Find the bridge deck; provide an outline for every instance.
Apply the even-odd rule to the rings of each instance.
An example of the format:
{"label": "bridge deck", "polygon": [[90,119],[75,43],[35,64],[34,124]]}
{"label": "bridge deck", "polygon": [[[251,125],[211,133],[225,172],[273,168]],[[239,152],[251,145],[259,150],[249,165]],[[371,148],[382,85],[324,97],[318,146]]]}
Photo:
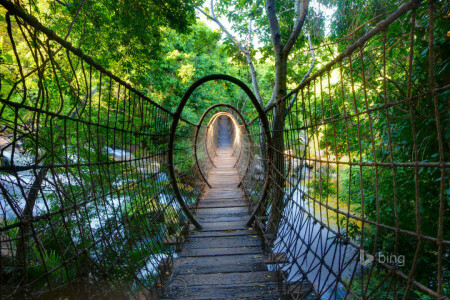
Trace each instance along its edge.
{"label": "bridge deck", "polygon": [[254,231],[245,226],[249,214],[243,191],[237,187],[239,180],[237,169],[233,167],[235,163],[230,147],[218,148],[216,157],[214,162],[217,167],[209,173],[208,180],[213,188],[206,190],[198,205],[197,218],[202,225],[204,229],[198,232],[192,229],[185,243],[180,257],[175,260],[173,272],[164,289],[163,299],[218,299],[222,298],[231,299],[245,298],[270,299],[281,299],[276,280],[276,273],[268,271],[264,261],[266,260],[261,248],[261,241]]}

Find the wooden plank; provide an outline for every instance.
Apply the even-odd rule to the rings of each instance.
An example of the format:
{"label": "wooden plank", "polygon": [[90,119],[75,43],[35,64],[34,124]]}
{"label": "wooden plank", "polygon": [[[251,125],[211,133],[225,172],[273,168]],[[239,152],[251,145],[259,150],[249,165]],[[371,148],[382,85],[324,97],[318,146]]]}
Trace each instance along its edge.
{"label": "wooden plank", "polygon": [[225,177],[232,178],[239,178],[239,173],[235,171],[232,172],[228,171],[222,171],[218,172],[213,170],[214,171],[209,172],[208,177],[211,179],[216,179],[220,180],[220,179]]}
{"label": "wooden plank", "polygon": [[212,177],[216,175],[239,175],[239,173],[234,169],[233,169],[229,168],[231,169],[225,170],[221,169],[220,171],[213,169],[207,175]]}
{"label": "wooden plank", "polygon": [[216,201],[221,200],[219,201],[232,200],[240,200],[246,202],[247,200],[245,199],[243,194],[241,195],[229,195],[222,193],[217,193],[219,194],[211,195],[206,195],[200,200],[200,204],[203,201]]}
{"label": "wooden plank", "polygon": [[232,167],[236,161],[236,159],[230,155],[218,155],[220,156],[216,156],[215,160],[217,163],[217,165],[220,165],[228,167]]}
{"label": "wooden plank", "polygon": [[247,207],[247,205],[244,201],[240,200],[216,200],[214,201],[203,201],[198,205],[198,209],[207,208],[219,208],[238,207]]}
{"label": "wooden plank", "polygon": [[199,209],[206,208],[220,208],[239,207],[248,207],[247,203],[241,200],[216,200],[214,201],[206,201],[202,203],[198,206]]}
{"label": "wooden plank", "polygon": [[217,176],[210,176],[209,179],[212,180],[218,180],[216,181],[225,180],[230,180],[239,179],[239,175],[237,174],[213,174]]}
{"label": "wooden plank", "polygon": [[242,194],[242,196],[237,195],[235,196],[229,196],[221,194],[217,194],[219,195],[209,196],[205,196],[199,201],[200,203],[204,201],[206,202],[221,201],[229,201],[227,200],[234,201],[239,200],[246,203],[247,201]]}
{"label": "wooden plank", "polygon": [[245,203],[248,201],[243,197],[232,197],[226,198],[222,197],[218,196],[220,197],[202,198],[199,202],[200,204],[204,203],[209,204],[207,203],[224,202],[238,202]]}
{"label": "wooden plank", "polygon": [[196,213],[198,215],[204,215],[208,214],[213,215],[227,215],[234,214],[243,213],[248,215],[248,209],[245,207],[230,207],[225,209],[223,208],[206,208],[198,209]]}
{"label": "wooden plank", "polygon": [[227,247],[228,248],[215,248],[193,249],[183,249],[181,253],[182,257],[197,257],[214,256],[237,255],[246,255],[250,254],[257,255],[261,255],[261,247],[235,247],[231,248]]}
{"label": "wooden plank", "polygon": [[213,176],[208,178],[208,181],[219,182],[224,182],[239,183],[239,177],[236,173],[236,175],[232,175],[218,174],[217,176]]}
{"label": "wooden plank", "polygon": [[198,208],[214,208],[214,206],[221,207],[221,208],[226,207],[242,207],[243,205],[247,205],[247,204],[244,200],[240,199],[227,199],[225,200],[204,200],[199,203]]}
{"label": "wooden plank", "polygon": [[[216,222],[201,222],[203,229],[202,231],[214,231],[233,230],[244,229],[248,229],[246,225],[246,219],[242,220],[240,217],[240,220],[232,220],[228,222],[219,220]],[[196,228],[191,225],[192,227],[189,228]],[[224,218],[227,219],[229,218]]]}
{"label": "wooden plank", "polygon": [[287,258],[286,254],[282,253],[270,253],[264,262],[268,265],[280,264],[289,263],[289,261]]}
{"label": "wooden plank", "polygon": [[237,221],[244,221],[249,218],[248,217],[248,213],[246,212],[231,212],[227,213],[217,214],[204,213],[198,212],[196,215],[200,222],[200,218],[204,222],[210,222],[219,221],[219,218],[221,218],[220,221],[226,221],[230,220]]}
{"label": "wooden plank", "polygon": [[225,187],[236,187],[238,186],[238,182],[235,181],[231,182],[219,182],[209,181],[213,188],[217,189]]}
{"label": "wooden plank", "polygon": [[253,231],[249,230],[245,230],[241,229],[243,230],[233,230],[213,231],[194,231],[190,233],[189,237],[190,239],[194,238],[211,237],[217,237],[236,236],[255,235],[257,234]]}
{"label": "wooden plank", "polygon": [[[216,166],[217,167],[212,170],[219,172],[223,170],[228,170],[233,169],[234,166],[236,162],[236,160],[230,159],[220,158],[220,160],[216,160],[217,163],[215,163]],[[237,171],[236,168],[235,171]]]}
{"label": "wooden plank", "polygon": [[262,255],[230,255],[228,256],[217,256],[195,257],[181,257],[175,260],[174,267],[174,275],[183,274],[198,274],[221,273],[235,273],[246,272],[267,271],[266,265],[264,263],[261,258]]}
{"label": "wooden plank", "polygon": [[239,178],[237,175],[232,177],[230,176],[222,176],[215,178],[210,178],[209,177],[208,182],[216,184],[224,184],[229,185],[232,187],[236,187],[239,182]]}
{"label": "wooden plank", "polygon": [[240,199],[244,198],[244,194],[243,191],[239,191],[228,189],[230,190],[224,190],[215,192],[211,192],[211,190],[206,191],[202,198],[207,200],[210,199]]}
{"label": "wooden plank", "polygon": [[205,192],[205,194],[215,194],[213,195],[220,193],[230,193],[232,192],[237,193],[242,195],[244,194],[242,190],[240,188],[230,187],[229,188],[213,189],[207,189]]}
{"label": "wooden plank", "polygon": [[[197,216],[197,220],[202,223],[204,230],[208,230],[209,229],[205,228],[204,223],[222,223],[239,222],[241,225],[241,227],[235,229],[242,229],[242,227],[246,222],[248,218],[248,215],[226,215],[216,216],[212,217],[211,215],[204,215],[202,216]],[[220,229],[218,230],[228,230],[233,228],[224,227],[223,229],[218,228]],[[227,224],[223,224],[227,226],[229,225]]]}
{"label": "wooden plank", "polygon": [[237,273],[240,275],[238,276],[234,273],[201,274],[183,275],[176,276],[180,279],[176,279],[173,276],[170,284],[175,287],[180,286],[190,285],[197,286],[204,285],[208,286],[225,285],[236,285],[244,283],[267,283],[274,282],[277,277],[277,273],[269,271],[261,271],[259,272],[247,272]]}
{"label": "wooden plank", "polygon": [[200,286],[178,286],[164,293],[162,299],[282,299],[275,283],[264,283],[262,284],[230,285],[224,285],[213,287],[204,285]]}
{"label": "wooden plank", "polygon": [[209,177],[212,177],[224,175],[239,175],[239,171],[238,173],[236,169],[228,168],[230,169],[219,168],[221,169],[211,169],[209,173],[208,174]]}
{"label": "wooden plank", "polygon": [[216,248],[222,248],[227,247],[231,248],[236,247],[242,247],[261,246],[261,241],[257,235],[252,235],[248,236],[240,236],[218,237],[207,237],[195,239],[187,239],[184,245],[184,249],[193,249]]}
{"label": "wooden plank", "polygon": [[[198,218],[200,221],[200,218],[204,222],[213,222],[217,220],[218,221],[244,221],[249,218],[248,217],[248,213],[244,212],[231,212],[229,213],[217,214],[201,213],[197,213]],[[220,220],[218,219],[221,218]]]}

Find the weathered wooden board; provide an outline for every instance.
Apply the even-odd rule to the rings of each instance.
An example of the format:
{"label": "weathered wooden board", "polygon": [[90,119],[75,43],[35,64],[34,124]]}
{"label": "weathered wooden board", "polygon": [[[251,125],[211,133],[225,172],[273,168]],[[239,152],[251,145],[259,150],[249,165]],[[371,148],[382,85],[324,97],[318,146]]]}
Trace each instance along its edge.
{"label": "weathered wooden board", "polygon": [[209,201],[217,201],[236,200],[240,200],[244,203],[248,201],[241,199],[244,198],[244,193],[240,194],[236,193],[237,194],[228,194],[227,192],[223,192],[220,194],[216,194],[202,197],[204,198],[200,200],[200,203],[204,201],[208,202]]}
{"label": "weathered wooden board", "polygon": [[192,274],[225,273],[255,272],[258,271],[267,271],[267,268],[264,262],[264,258],[263,254],[253,254],[245,255],[214,256],[196,257],[182,257],[175,259],[174,266],[174,275],[183,274]]}
{"label": "weathered wooden board", "polygon": [[206,191],[202,199],[208,200],[209,199],[243,199],[244,195],[245,194],[241,191],[238,191],[229,189],[227,190],[221,190],[220,192],[214,193],[210,190]]}
{"label": "weathered wooden board", "polygon": [[240,201],[243,203],[247,203],[247,200],[243,200],[241,199],[245,196],[244,195],[240,196],[239,195],[226,197],[228,196],[225,195],[214,195],[214,197],[208,196],[210,197],[206,197],[200,200],[200,203],[204,202],[203,201],[207,202],[224,201]]}
{"label": "weathered wooden board", "polygon": [[264,271],[262,272],[244,272],[236,274],[232,273],[202,274],[180,275],[177,277],[180,279],[174,279],[170,281],[173,287],[179,286],[183,287],[187,285],[197,286],[204,285],[210,286],[223,285],[236,285],[244,283],[259,283],[261,284],[274,282],[277,277],[277,272]]}
{"label": "weathered wooden board", "polygon": [[[242,220],[242,218],[241,217],[231,218],[224,217],[223,221],[222,218],[214,218],[218,220],[216,221],[218,222],[211,222],[211,218],[208,218],[208,222],[204,222],[202,218],[196,218],[200,221],[203,228],[203,231],[218,231],[229,230],[248,229],[246,225],[246,220]],[[191,225],[189,229],[195,229],[195,227]],[[239,220],[233,220],[237,218]],[[230,220],[229,222],[226,220]]]}
{"label": "weathered wooden board", "polygon": [[213,248],[191,249],[183,249],[181,253],[183,257],[196,256],[200,257],[207,256],[211,256],[234,255],[252,254],[256,255],[261,254],[260,246],[253,247],[243,246],[229,248],[228,247],[224,248]]}
{"label": "weathered wooden board", "polygon": [[[242,229],[246,222],[246,219],[241,215],[230,215],[212,216],[214,217],[213,219],[211,215],[204,215],[202,216],[197,216],[197,220],[202,223],[204,230],[209,230],[208,228],[204,226],[214,225],[215,222],[216,223],[220,224],[225,223],[229,223],[233,222],[238,223],[240,227],[236,227],[236,229]],[[229,224],[222,224],[224,225],[223,229],[220,229],[220,227],[215,226],[216,230],[228,230],[233,228],[228,228]],[[214,223],[213,224],[208,224],[210,223]]]}
{"label": "weathered wooden board", "polygon": [[198,209],[196,213],[197,216],[206,215],[210,215],[215,216],[224,215],[243,214],[241,213],[248,215],[248,209],[245,207],[230,207],[226,208],[206,208]]}
{"label": "weathered wooden board", "polygon": [[191,286],[183,287],[181,286],[175,287],[163,295],[163,299],[282,299],[278,291],[278,287],[274,282],[269,284],[223,285],[212,287],[203,285],[199,286]]}
{"label": "weathered wooden board", "polygon": [[228,187],[230,188],[224,189],[226,188],[220,189],[220,192],[214,192],[213,193],[214,189],[210,189],[205,191],[204,196],[203,194],[202,199],[208,199],[210,196],[212,199],[221,198],[225,199],[230,198],[241,199],[245,196],[242,190],[237,190],[232,187]]}
{"label": "weathered wooden board", "polygon": [[247,204],[241,200],[229,199],[231,200],[223,200],[205,201],[199,202],[198,209],[205,208],[218,208],[237,207],[247,207]]}
{"label": "weathered wooden board", "polygon": [[193,249],[216,248],[222,248],[226,247],[230,248],[239,247],[244,247],[261,246],[261,242],[259,237],[255,234],[256,235],[240,236],[218,237],[206,237],[202,238],[188,239],[184,244],[183,249]]}
{"label": "weathered wooden board", "polygon": [[206,237],[221,237],[234,236],[238,236],[255,235],[255,232],[253,231],[243,229],[240,229],[236,230],[230,230],[210,231],[204,231],[206,230],[198,231],[193,231],[191,232],[189,237],[190,239]]}
{"label": "weathered wooden board", "polygon": [[270,254],[269,254],[265,261],[265,263],[269,265],[280,264],[289,263],[289,261],[285,253],[272,253]]}
{"label": "weathered wooden board", "polygon": [[276,273],[267,271],[268,258],[263,254],[261,247],[261,241],[254,230],[249,229],[246,225],[249,215],[247,203],[242,190],[237,187],[240,180],[237,170],[234,166],[236,159],[231,156],[231,151],[218,148],[214,161],[218,168],[212,168],[207,177],[212,189],[206,188],[195,212],[196,217],[204,229],[199,231],[190,225],[190,233],[182,248],[181,256],[174,261],[173,273],[169,281],[164,287],[163,299],[282,299],[276,283],[278,277]]}

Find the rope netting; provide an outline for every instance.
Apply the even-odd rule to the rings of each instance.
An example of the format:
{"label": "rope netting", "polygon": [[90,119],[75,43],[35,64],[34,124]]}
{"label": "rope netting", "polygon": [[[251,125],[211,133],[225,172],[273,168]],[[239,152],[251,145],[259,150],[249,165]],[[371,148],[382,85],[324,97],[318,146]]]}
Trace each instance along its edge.
{"label": "rope netting", "polygon": [[[449,184],[448,144],[445,130],[449,127],[448,98],[450,87],[444,76],[437,76],[446,60],[434,30],[435,15],[445,13],[431,1],[420,5],[413,1],[404,4],[334,59],[297,87],[280,102],[266,110],[273,136],[283,136],[282,145],[271,142],[266,120],[256,105],[260,117],[248,123],[232,105],[222,104],[210,108],[196,125],[183,115],[183,107],[198,84],[184,96],[177,112],[172,113],[109,72],[6,0],[0,0],[6,9],[7,39],[14,55],[15,65],[1,65],[0,108],[0,298],[156,297],[181,244],[190,221],[199,228],[191,212],[204,189],[219,146],[231,147],[247,198],[253,213],[251,224],[262,236],[264,248],[276,263],[271,266],[280,273],[286,295],[300,299],[311,293],[319,298],[392,299],[442,298],[448,296],[450,249],[448,206]],[[285,117],[284,130],[274,130],[273,123],[282,113]],[[239,84],[235,79],[213,76],[206,80],[223,79]]]}
{"label": "rope netting", "polygon": [[[106,70],[8,1],[1,1],[6,10],[7,43],[14,54],[14,65],[1,64],[0,113],[0,250],[0,298],[46,298],[50,299],[70,297],[76,299],[92,297],[129,298],[133,296],[152,296],[164,278],[187,226],[187,217],[177,201],[169,177],[167,158],[169,129],[174,115]],[[193,204],[199,197],[202,187],[198,173],[189,171],[195,167],[192,144],[195,125],[182,119],[176,137],[174,149],[176,156],[174,167],[179,188],[186,203]]]}
{"label": "rope netting", "polygon": [[[293,298],[303,299],[310,293],[323,299],[410,299],[447,298],[449,294],[450,241],[449,230],[449,153],[447,135],[449,125],[448,102],[450,85],[444,75],[445,65],[448,61],[448,50],[441,47],[443,41],[442,30],[435,36],[434,19],[445,18],[445,6],[436,7],[433,1],[419,5],[413,1],[404,4],[366,34],[353,39],[357,41],[329,63],[322,63],[322,68],[268,111],[269,120],[273,122],[275,113],[286,113],[284,130],[275,132],[272,125],[273,136],[283,134],[283,147],[270,145],[274,157],[278,155],[283,159],[266,161],[255,153],[256,160],[243,184],[254,208],[262,192],[264,168],[269,168],[272,180],[269,193],[257,214],[253,224],[264,237],[266,251],[279,261],[273,267],[281,272],[285,291]],[[250,125],[253,140],[258,141],[261,132],[255,119]],[[293,98],[297,97],[290,111],[283,110]]]}

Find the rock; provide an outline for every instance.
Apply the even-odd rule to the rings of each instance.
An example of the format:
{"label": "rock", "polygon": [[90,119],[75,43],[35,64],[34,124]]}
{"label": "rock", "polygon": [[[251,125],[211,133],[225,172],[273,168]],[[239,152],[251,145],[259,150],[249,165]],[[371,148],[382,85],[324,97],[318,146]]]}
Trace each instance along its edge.
{"label": "rock", "polygon": [[11,165],[10,158],[3,156],[1,156],[0,159],[0,166],[2,167],[9,166]]}

